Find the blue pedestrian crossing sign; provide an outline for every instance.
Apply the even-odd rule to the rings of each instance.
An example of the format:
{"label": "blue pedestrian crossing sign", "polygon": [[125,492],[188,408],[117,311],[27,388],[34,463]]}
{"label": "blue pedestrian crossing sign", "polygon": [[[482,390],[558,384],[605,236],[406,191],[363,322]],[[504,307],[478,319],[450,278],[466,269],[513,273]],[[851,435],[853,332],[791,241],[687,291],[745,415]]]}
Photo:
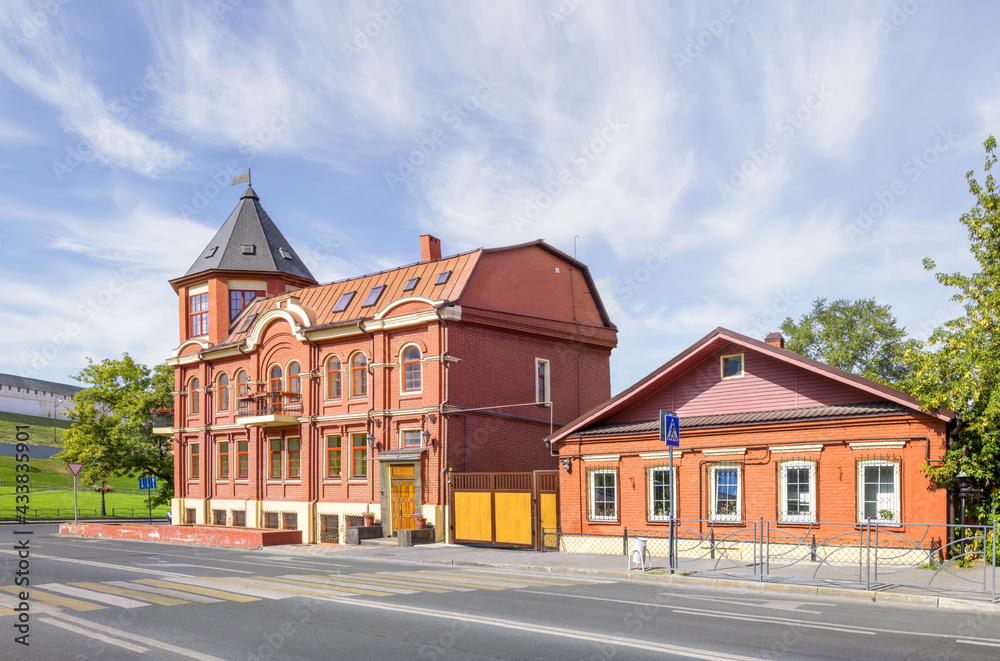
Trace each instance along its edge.
{"label": "blue pedestrian crossing sign", "polygon": [[668,446],[679,446],[679,417],[673,412],[661,410],[659,415],[660,437],[663,442]]}
{"label": "blue pedestrian crossing sign", "polygon": [[152,477],[139,477],[139,490],[151,490],[157,488],[156,483],[156,476]]}

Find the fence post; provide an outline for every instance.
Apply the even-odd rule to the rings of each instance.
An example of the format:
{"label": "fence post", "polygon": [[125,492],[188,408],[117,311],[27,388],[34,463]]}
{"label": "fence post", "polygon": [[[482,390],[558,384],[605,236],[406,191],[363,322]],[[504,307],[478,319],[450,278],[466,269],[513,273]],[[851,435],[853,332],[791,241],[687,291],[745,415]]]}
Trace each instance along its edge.
{"label": "fence post", "polygon": [[710,530],[710,559],[715,561],[715,546],[714,529],[714,525]]}
{"label": "fence post", "polygon": [[674,555],[675,551],[674,544],[674,521],[673,512],[671,512],[670,523],[669,521],[668,544],[668,566],[670,575],[674,573]]}
{"label": "fence post", "polygon": [[[879,522],[876,518],[874,529],[875,534],[874,555],[874,563],[873,567],[874,571],[874,581],[877,582],[878,578],[879,549],[878,544]],[[871,567],[871,558],[869,558],[870,564]]]}
{"label": "fence post", "polygon": [[811,562],[817,562],[816,549],[816,536],[814,533],[812,536],[811,550],[810,559]]}
{"label": "fence post", "polygon": [[865,574],[866,580],[866,590],[870,590],[871,574],[871,520],[870,518],[866,520],[866,570]]}
{"label": "fence post", "polygon": [[767,542],[766,551],[764,554],[764,561],[766,564],[764,565],[766,573],[769,577],[770,571],[770,566],[769,568],[770,558],[770,540],[769,536],[770,528],[770,521],[763,525],[766,525],[766,538]]}
{"label": "fence post", "polygon": [[996,604],[996,575],[997,553],[998,538],[997,537],[997,522],[994,518],[993,527],[992,550],[993,559],[992,566],[992,602]]}
{"label": "fence post", "polygon": [[627,542],[628,538],[627,527],[624,528],[623,537],[623,555],[627,556],[628,555],[627,548]]}

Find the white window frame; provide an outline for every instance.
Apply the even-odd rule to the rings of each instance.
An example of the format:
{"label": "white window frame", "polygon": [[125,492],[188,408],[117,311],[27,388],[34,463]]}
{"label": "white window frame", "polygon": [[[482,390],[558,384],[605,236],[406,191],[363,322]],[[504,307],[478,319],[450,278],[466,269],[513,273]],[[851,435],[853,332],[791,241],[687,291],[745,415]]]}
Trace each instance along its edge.
{"label": "white window frame", "polygon": [[[815,522],[817,509],[816,474],[816,462],[808,460],[789,460],[780,463],[779,474],[779,496],[778,511],[779,521],[792,523],[801,522]],[[794,469],[808,468],[809,472],[809,514],[789,514],[787,510],[788,498],[788,472],[789,468]],[[799,502],[802,502],[800,497]]]}
{"label": "white window frame", "polygon": [[[745,374],[745,357],[744,353],[735,353],[720,356],[720,375],[723,380],[742,378]],[[734,358],[739,356],[740,360],[740,373],[735,375],[726,376],[725,371],[725,362],[727,358]]]}
{"label": "white window frame", "polygon": [[[423,365],[424,353],[418,344],[411,342],[401,347],[399,354],[399,374],[400,378],[399,387],[401,396],[407,396],[421,394],[423,390]],[[415,347],[419,355],[418,364],[420,372],[420,388],[412,390],[406,390],[406,378],[404,361],[404,353],[411,347]]]}
{"label": "white window frame", "polygon": [[677,508],[677,501],[676,478],[677,468],[675,467],[671,470],[670,466],[653,466],[648,468],[646,472],[647,482],[648,504],[647,521],[670,521],[670,513],[655,515],[654,488],[654,482],[652,478],[652,473],[656,471],[661,471],[669,474],[670,484],[670,502],[675,512]]}
{"label": "white window frame", "polygon": [[[399,446],[401,449],[410,448],[418,448],[423,446],[423,439],[421,430],[418,428],[399,429]],[[418,442],[417,446],[411,445],[405,445],[405,437],[408,432],[410,433],[415,432],[417,433]]]}
{"label": "white window frame", "polygon": [[[534,364],[533,381],[533,389],[536,403],[544,403],[551,402],[551,363],[548,359],[535,358]],[[539,365],[544,365],[545,385],[544,400],[538,400],[538,377]]]}
{"label": "white window frame", "polygon": [[[619,513],[619,488],[618,471],[613,468],[601,468],[590,470],[588,476],[588,520],[592,521],[607,522],[617,522]],[[611,474],[614,478],[614,512],[612,516],[596,514],[596,481],[595,479],[598,474],[604,475]]]}
{"label": "white window frame", "polygon": [[893,514],[891,519],[876,518],[872,521],[877,521],[879,526],[897,526],[902,525],[901,511],[902,513],[900,485],[901,465],[899,460],[891,459],[874,459],[858,461],[857,482],[858,509],[857,514],[858,523],[866,523],[865,510],[865,481],[864,476],[865,468],[874,466],[883,467],[891,467],[893,471],[893,508],[880,508],[876,511],[876,515],[884,509],[890,510]]}
{"label": "white window frame", "polygon": [[[714,521],[731,521],[735,522],[742,521],[742,466],[737,464],[719,464],[711,466],[711,478],[709,482],[710,488],[710,519]],[[735,471],[736,475],[736,505],[734,514],[717,514],[717,506],[718,486],[717,488],[718,474],[720,471]]]}

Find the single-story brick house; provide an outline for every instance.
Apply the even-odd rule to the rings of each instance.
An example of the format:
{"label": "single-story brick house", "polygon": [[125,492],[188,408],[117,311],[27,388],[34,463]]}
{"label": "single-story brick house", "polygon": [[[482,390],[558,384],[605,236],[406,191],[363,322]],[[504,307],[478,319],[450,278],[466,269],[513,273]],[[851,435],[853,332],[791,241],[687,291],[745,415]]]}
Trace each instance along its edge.
{"label": "single-story brick house", "polygon": [[[764,342],[719,327],[631,387],[573,421],[547,440],[560,458],[560,530],[567,535],[621,535],[627,526],[630,535],[666,536],[673,488],[677,518],[702,532],[710,528],[723,535],[749,521],[769,520],[774,527],[833,535],[870,518],[904,535],[908,524],[946,524],[949,520],[949,494],[931,484],[920,469],[942,458],[957,417],[952,411],[924,411],[915,399],[899,391],[786,350],[781,335],[773,332]],[[658,411],[674,411],[680,416],[680,447],[674,450],[674,474],[669,474],[667,449],[659,437]]]}

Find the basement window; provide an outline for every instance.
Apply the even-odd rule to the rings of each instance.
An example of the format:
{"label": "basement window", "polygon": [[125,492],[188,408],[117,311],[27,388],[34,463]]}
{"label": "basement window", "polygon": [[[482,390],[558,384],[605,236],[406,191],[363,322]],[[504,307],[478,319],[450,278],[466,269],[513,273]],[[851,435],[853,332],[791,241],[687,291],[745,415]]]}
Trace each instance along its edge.
{"label": "basement window", "polygon": [[452,271],[448,270],[449,271],[444,271],[439,274],[435,282],[435,285],[442,285],[446,283],[450,277]]}
{"label": "basement window", "polygon": [[333,313],[342,312],[348,307],[357,291],[349,291],[344,293],[343,293],[337,303],[333,309]]}
{"label": "basement window", "polygon": [[372,287],[372,288],[364,301],[361,307],[370,307],[376,305],[381,295],[386,288],[386,285],[380,285]]}

